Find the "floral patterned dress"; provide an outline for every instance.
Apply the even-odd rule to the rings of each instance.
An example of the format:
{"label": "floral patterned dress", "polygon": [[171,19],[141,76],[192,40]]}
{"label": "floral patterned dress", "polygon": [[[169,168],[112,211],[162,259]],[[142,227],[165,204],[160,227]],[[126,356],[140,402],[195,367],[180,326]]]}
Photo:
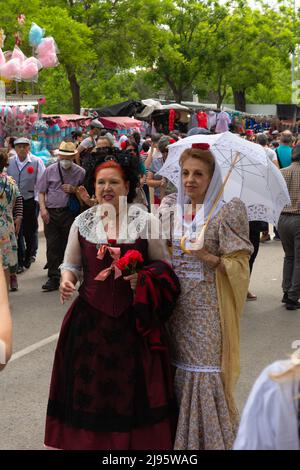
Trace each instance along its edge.
{"label": "floral patterned dress", "polygon": [[15,230],[13,216],[13,210],[16,198],[21,195],[20,194],[19,190],[13,178],[8,176],[3,173],[0,173],[0,243],[4,268],[8,268],[12,271],[16,268],[17,262],[17,242],[15,234]]}
{"label": "floral patterned dress", "polygon": [[[172,256],[173,266],[181,285],[181,295],[168,325],[173,365],[176,367],[175,378],[175,390],[179,407],[179,416],[175,444],[175,450],[232,449],[237,429],[237,422],[232,422],[225,397],[223,384],[221,380],[221,361],[222,341],[220,317],[216,287],[215,270],[199,262],[196,257],[182,252],[179,241],[173,241]],[[210,253],[220,256],[242,250],[252,253],[252,246],[248,237],[248,220],[245,206],[239,199],[235,198],[222,207],[218,214],[210,222],[206,232],[204,246]],[[160,209],[161,213],[176,203],[176,196],[171,195],[164,198]],[[198,274],[202,267],[204,279]]]}

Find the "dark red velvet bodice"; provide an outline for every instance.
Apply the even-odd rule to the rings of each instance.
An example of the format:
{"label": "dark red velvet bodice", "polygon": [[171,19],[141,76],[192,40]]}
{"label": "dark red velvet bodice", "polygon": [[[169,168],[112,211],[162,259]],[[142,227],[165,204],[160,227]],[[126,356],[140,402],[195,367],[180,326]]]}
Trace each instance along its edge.
{"label": "dark red velvet bodice", "polygon": [[[97,258],[97,253],[98,249],[97,245],[86,240],[79,234],[79,241],[81,246],[83,273],[83,282],[79,290],[80,296],[93,307],[105,314],[112,317],[118,317],[132,305],[133,299],[133,293],[129,281],[125,281],[122,276],[114,280],[114,269],[105,281],[95,280],[95,277],[104,269],[109,267],[113,261],[108,251],[106,253],[102,261]],[[131,244],[117,244],[113,247],[121,247],[121,257],[129,250],[136,249],[141,253],[144,259],[144,264],[148,264],[148,244],[147,240],[137,239],[135,243]]]}

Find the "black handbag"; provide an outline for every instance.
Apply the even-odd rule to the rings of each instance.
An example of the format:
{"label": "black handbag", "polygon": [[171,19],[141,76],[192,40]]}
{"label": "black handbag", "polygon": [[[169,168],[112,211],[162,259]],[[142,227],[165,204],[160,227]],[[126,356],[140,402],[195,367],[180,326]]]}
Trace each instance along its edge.
{"label": "black handbag", "polygon": [[[69,194],[69,197],[67,207],[70,212],[75,216],[79,215],[81,210],[81,206],[79,201],[75,194]],[[62,184],[64,184],[64,182],[61,170],[60,164],[58,162],[58,167],[61,180]]]}

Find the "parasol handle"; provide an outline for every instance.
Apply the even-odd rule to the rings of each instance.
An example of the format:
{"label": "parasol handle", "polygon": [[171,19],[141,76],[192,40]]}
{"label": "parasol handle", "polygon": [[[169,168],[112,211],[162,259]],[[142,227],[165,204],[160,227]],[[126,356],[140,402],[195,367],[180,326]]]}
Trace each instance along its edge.
{"label": "parasol handle", "polygon": [[[223,182],[219,192],[216,198],[208,216],[206,223],[204,224],[198,239],[199,242],[204,242],[204,235],[208,225],[210,221],[214,211],[217,205],[224,190],[226,184],[230,176],[235,165],[238,161],[240,156],[240,152],[237,152],[235,157]],[[192,254],[192,251],[185,248],[185,243],[187,236],[184,235],[181,239],[180,246],[181,250],[186,253],[188,254]]]}

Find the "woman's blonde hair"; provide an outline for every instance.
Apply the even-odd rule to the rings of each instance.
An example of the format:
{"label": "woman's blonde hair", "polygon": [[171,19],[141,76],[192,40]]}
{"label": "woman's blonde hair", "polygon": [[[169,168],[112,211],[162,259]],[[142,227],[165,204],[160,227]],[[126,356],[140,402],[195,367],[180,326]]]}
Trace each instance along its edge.
{"label": "woman's blonde hair", "polygon": [[182,167],[185,161],[189,158],[194,158],[199,160],[206,164],[208,168],[211,177],[212,177],[214,172],[215,166],[215,161],[214,157],[210,151],[209,150],[205,150],[193,148],[189,148],[189,149],[184,150],[180,157],[180,158],[179,162],[181,167]]}

